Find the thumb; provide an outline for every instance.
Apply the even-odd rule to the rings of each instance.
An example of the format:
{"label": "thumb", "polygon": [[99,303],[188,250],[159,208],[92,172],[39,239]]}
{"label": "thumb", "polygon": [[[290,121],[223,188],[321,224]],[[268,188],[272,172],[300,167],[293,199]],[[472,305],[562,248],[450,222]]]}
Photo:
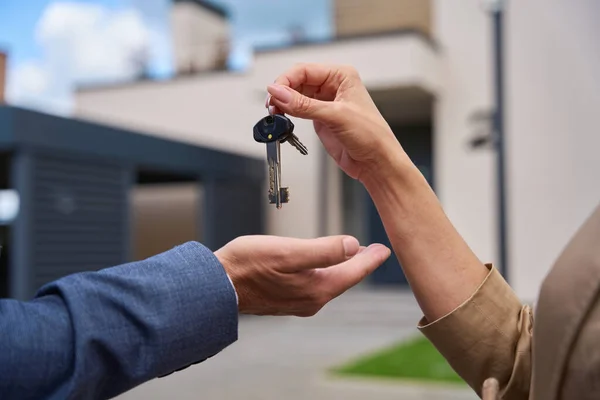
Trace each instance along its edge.
{"label": "thumb", "polygon": [[304,95],[287,86],[274,84],[266,88],[271,96],[271,104],[275,106],[284,113],[296,117],[305,119],[316,120],[327,122],[331,122],[335,115],[332,102],[327,102],[315,99]]}
{"label": "thumb", "polygon": [[342,263],[354,256],[358,253],[360,246],[358,240],[351,236],[343,236],[336,236],[324,237],[313,239],[304,239],[286,238],[281,240],[281,244],[274,251],[271,247],[271,255],[278,261],[277,263],[285,268],[287,272],[296,272],[304,270],[325,268]]}

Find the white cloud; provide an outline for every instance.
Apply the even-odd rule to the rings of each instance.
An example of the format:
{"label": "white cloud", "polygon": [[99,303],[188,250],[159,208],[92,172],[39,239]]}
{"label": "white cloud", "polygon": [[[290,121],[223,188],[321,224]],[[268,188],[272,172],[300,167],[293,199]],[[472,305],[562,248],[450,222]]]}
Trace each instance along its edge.
{"label": "white cloud", "polygon": [[14,104],[43,109],[52,112],[66,113],[70,110],[73,87],[78,84],[117,81],[132,79],[140,72],[140,65],[135,58],[144,57],[158,60],[163,63],[169,52],[168,38],[164,31],[148,25],[138,11],[134,9],[111,10],[103,6],[89,3],[53,2],[46,8],[36,28],[36,39],[43,50],[43,59],[18,65],[9,77],[9,101]]}
{"label": "white cloud", "polygon": [[18,80],[23,85],[22,89],[33,95],[41,95],[47,88],[48,81],[44,70],[34,63],[22,63],[17,71],[18,73]]}
{"label": "white cloud", "polygon": [[53,80],[49,70],[41,64],[37,62],[25,62],[18,65],[8,73],[7,98],[11,104],[42,110],[53,113],[66,114],[70,109],[69,95],[64,90],[60,91],[51,87]]}

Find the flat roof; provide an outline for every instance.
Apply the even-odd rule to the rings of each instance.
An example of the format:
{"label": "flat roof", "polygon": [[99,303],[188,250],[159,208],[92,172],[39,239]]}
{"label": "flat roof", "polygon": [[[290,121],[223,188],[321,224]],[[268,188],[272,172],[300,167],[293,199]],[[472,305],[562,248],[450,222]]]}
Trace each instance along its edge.
{"label": "flat roof", "polygon": [[123,129],[76,119],[65,118],[10,106],[0,106],[0,150],[8,151],[26,149],[38,149],[57,153],[64,152],[76,155],[93,156],[140,168],[146,168],[162,171],[193,174],[202,177],[242,178],[261,181],[265,176],[265,164],[264,160],[239,155],[148,135]]}

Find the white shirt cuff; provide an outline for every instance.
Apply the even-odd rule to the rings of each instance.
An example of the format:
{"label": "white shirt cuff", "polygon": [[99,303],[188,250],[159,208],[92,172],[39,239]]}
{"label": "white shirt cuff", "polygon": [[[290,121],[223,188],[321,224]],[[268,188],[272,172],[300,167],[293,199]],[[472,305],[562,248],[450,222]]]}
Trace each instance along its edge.
{"label": "white shirt cuff", "polygon": [[235,294],[236,298],[236,304],[240,305],[239,304],[239,300],[237,292],[233,283],[231,279],[228,274],[226,274],[228,278],[232,288]]}

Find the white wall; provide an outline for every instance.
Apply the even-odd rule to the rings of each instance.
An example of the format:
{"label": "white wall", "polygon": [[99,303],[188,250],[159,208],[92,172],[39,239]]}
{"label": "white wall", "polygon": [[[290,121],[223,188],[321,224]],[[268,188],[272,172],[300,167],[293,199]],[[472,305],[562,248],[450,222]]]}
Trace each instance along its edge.
{"label": "white wall", "polygon": [[541,281],[571,236],[600,201],[600,79],[600,2],[593,0],[564,1],[554,0],[531,0],[527,1],[510,1],[507,19],[507,121],[510,191],[510,255],[512,283],[522,297],[532,300],[536,297]]}
{"label": "white wall", "polygon": [[[600,3],[594,0],[582,0],[574,2],[531,0],[526,2],[509,0],[506,21],[506,115],[506,131],[508,175],[508,210],[509,280],[519,296],[528,301],[535,300],[542,280],[572,235],[600,201],[600,154],[600,136],[597,116],[600,105],[600,26],[597,22],[600,11]],[[488,151],[473,153],[466,150],[465,141],[470,131],[467,119],[471,112],[492,106],[491,23],[478,0],[437,0],[435,10],[435,31],[441,46],[442,82],[435,113],[435,168],[438,193],[449,216],[483,262],[497,262],[495,171],[494,154]]]}
{"label": "white wall", "polygon": [[492,103],[490,59],[489,60],[490,26],[486,14],[482,12],[479,0],[437,0],[435,4],[434,21],[435,36],[440,44],[441,79],[442,85],[436,102],[434,114],[434,167],[436,190],[450,219],[483,262],[497,262],[494,177],[494,154],[488,150],[472,151],[466,145],[474,132],[475,127],[468,120],[475,111],[489,109]]}

